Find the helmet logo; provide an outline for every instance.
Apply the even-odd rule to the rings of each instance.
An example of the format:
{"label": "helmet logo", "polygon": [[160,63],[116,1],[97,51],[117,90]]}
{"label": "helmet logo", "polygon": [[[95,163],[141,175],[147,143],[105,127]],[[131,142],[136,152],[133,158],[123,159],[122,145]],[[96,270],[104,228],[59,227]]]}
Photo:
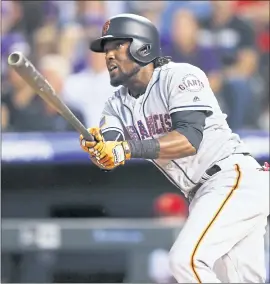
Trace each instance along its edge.
{"label": "helmet logo", "polygon": [[106,35],[109,29],[110,25],[110,20],[109,20],[104,24],[103,28],[102,33],[104,35]]}

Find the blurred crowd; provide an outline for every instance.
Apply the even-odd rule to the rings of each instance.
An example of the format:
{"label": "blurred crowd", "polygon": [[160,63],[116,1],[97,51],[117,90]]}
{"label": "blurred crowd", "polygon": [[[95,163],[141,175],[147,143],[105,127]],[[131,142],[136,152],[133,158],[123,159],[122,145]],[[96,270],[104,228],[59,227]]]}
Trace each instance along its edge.
{"label": "blurred crowd", "polygon": [[80,120],[88,127],[98,125],[99,119],[104,103],[113,93],[114,89],[110,84],[103,54],[92,53],[89,49],[89,43],[95,38],[101,35],[102,26],[108,18],[119,13],[135,13],[149,18],[159,29],[161,38],[163,55],[171,56],[173,61],[191,63],[201,68],[207,75],[213,90],[222,108],[228,115],[228,122],[233,129],[258,129],[269,130],[269,87],[268,83],[269,73],[269,1],[143,1],[102,1],[1,1],[2,28],[1,47],[2,88],[1,93],[1,117],[2,131],[67,131],[72,130],[67,122],[58,115],[51,107],[44,103],[20,77],[7,66],[7,57],[13,51],[21,51],[28,56]]}

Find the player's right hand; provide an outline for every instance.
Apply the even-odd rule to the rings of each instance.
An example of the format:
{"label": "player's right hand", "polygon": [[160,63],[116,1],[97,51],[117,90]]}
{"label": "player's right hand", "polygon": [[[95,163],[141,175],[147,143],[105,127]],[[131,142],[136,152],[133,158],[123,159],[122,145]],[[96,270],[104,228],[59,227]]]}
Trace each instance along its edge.
{"label": "player's right hand", "polygon": [[91,156],[90,154],[90,158],[93,163],[101,169],[104,170],[109,171],[115,168],[115,166],[113,165],[105,166],[99,162],[95,156]]}

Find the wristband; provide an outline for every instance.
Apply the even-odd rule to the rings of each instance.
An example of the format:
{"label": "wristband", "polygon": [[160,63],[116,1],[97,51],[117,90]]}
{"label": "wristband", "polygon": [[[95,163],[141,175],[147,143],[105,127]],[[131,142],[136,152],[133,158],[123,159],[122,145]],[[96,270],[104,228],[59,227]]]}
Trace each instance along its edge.
{"label": "wristband", "polygon": [[159,157],[160,147],[159,141],[156,139],[150,139],[148,140],[137,141],[135,140],[128,140],[127,142],[129,146],[132,159],[133,158],[137,158],[152,159],[156,159]]}

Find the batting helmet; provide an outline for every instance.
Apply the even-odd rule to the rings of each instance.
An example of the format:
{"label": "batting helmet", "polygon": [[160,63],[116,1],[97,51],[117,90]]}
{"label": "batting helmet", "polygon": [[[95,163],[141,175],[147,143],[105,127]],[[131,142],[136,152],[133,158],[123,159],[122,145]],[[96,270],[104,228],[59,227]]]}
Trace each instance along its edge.
{"label": "batting helmet", "polygon": [[147,64],[151,62],[156,58],[160,56],[160,42],[159,33],[157,29],[150,20],[144,17],[132,14],[120,14],[111,18],[104,24],[101,37],[93,41],[90,46],[90,49],[95,52],[104,52],[104,41],[111,39],[130,39],[131,42],[129,50],[132,57],[138,62],[142,64]]}

